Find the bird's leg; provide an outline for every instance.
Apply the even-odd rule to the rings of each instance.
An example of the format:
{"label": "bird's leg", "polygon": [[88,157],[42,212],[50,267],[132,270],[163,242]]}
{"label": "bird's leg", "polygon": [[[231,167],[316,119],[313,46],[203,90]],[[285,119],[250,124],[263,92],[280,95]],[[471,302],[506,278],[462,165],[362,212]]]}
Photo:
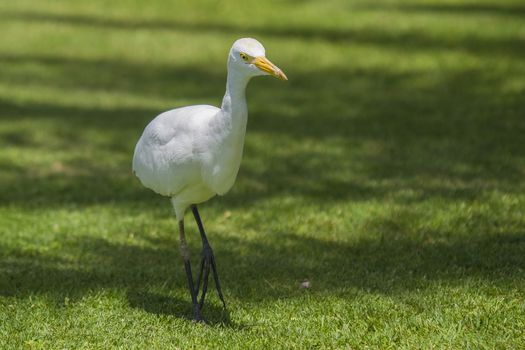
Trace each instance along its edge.
{"label": "bird's leg", "polygon": [[188,287],[191,295],[193,308],[194,316],[195,321],[203,321],[200,313],[200,309],[198,305],[197,300],[198,291],[195,289],[191,269],[190,258],[190,254],[188,246],[186,242],[185,235],[184,224],[183,220],[179,220],[179,229],[180,249],[184,264],[188,282]]}
{"label": "bird's leg", "polygon": [[222,292],[217,270],[213,251],[209,243],[196,205],[191,206],[193,214],[198,226],[202,241],[203,246],[202,251],[202,255],[200,269],[197,280],[197,285],[196,294],[198,295],[202,278],[202,292],[199,307],[202,309],[208,285],[208,277],[211,269],[216,287],[219,297],[223,304],[223,307],[226,308],[226,306]]}

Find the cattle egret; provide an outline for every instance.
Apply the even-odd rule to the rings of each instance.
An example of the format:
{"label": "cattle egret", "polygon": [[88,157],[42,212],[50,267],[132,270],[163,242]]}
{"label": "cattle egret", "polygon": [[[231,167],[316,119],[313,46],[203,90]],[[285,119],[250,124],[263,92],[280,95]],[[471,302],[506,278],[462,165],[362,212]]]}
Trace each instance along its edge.
{"label": "cattle egret", "polygon": [[[245,38],[235,41],[229,53],[227,67],[228,71],[226,89],[221,108],[207,105],[196,105],[169,110],[159,115],[148,124],[136,146],[133,159],[133,171],[143,185],[161,195],[170,197],[179,226],[180,251],[183,259],[193,306],[194,319],[198,321],[202,320],[201,313],[208,285],[208,278],[211,269],[219,297],[225,307],[213,252],[205,233],[196,204],[204,202],[216,195],[223,195],[233,186],[241,161],[247,122],[247,108],[245,93],[247,84],[252,77],[260,75],[270,75],[286,81],[286,75],[276,66],[265,57],[265,49],[256,39]],[[184,227],[184,215],[187,207],[191,207],[202,241],[202,256],[196,285],[194,284],[191,268],[189,251],[186,241]],[[198,300],[202,280],[202,292]]]}

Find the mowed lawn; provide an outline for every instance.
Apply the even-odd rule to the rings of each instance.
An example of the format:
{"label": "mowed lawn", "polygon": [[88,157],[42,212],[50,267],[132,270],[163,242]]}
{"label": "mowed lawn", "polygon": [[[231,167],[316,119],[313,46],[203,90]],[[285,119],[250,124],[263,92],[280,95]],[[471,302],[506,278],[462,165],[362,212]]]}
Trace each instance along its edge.
{"label": "mowed lawn", "polygon": [[[517,349],[525,347],[525,6],[522,1],[433,0],[235,1],[51,1],[21,0],[0,2],[0,349],[218,349],[338,348],[355,349]],[[215,253],[228,307],[224,313],[212,285],[204,313],[209,325],[190,322],[192,311],[178,245],[177,226],[169,201],[142,187],[130,171],[134,145],[148,121],[164,110],[189,104],[220,104],[224,92],[227,52],[235,39],[250,35],[264,43],[268,57],[287,72],[289,83],[267,77],[254,79],[248,89],[249,118],[244,157],[238,179],[230,193],[201,206],[201,214]],[[187,233],[196,267],[201,245],[196,226],[188,214]],[[310,288],[299,288],[303,280],[310,281]]]}

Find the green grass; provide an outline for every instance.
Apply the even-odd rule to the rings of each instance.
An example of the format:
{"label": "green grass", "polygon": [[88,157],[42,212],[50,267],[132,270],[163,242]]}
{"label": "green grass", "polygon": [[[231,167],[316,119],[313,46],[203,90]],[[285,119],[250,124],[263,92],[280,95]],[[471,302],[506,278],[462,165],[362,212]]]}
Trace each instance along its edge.
{"label": "green grass", "polygon": [[[53,1],[19,0],[0,3],[0,349],[214,348],[265,349],[281,348],[422,349],[517,349],[525,347],[525,9],[521,1],[423,0],[282,1],[278,2],[244,1]],[[214,249],[230,314],[223,314],[216,293],[211,293],[204,313],[211,325],[191,323],[191,308],[177,243],[176,225],[169,201],[141,187],[130,171],[134,145],[148,121],[165,109],[196,103],[219,104],[224,92],[226,54],[235,38],[252,35],[264,42],[269,58],[284,69],[290,80],[287,84],[271,78],[255,78],[248,90],[250,114],[244,159],[233,191],[200,207]],[[186,220],[195,264],[201,245],[194,222]],[[312,282],[309,289],[298,288],[304,278]]]}

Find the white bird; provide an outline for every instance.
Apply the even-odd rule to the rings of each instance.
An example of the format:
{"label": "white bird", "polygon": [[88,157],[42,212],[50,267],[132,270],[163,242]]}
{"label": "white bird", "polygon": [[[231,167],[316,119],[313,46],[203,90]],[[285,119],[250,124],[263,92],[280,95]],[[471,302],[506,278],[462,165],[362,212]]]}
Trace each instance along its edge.
{"label": "white bird", "polygon": [[[265,57],[265,49],[257,40],[250,38],[236,40],[229,53],[227,66],[228,70],[226,89],[221,108],[208,105],[196,105],[169,110],[159,115],[148,124],[136,146],[133,159],[133,171],[143,185],[161,195],[170,197],[179,225],[180,248],[185,267],[195,320],[202,320],[201,313],[207,289],[209,272],[211,267],[217,291],[225,308],[225,303],[221,289],[213,253],[206,236],[196,205],[208,200],[217,194],[222,196],[233,186],[240,166],[242,155],[248,115],[245,94],[246,86],[252,77],[260,75],[270,75],[286,81],[286,75]],[[184,213],[190,205],[199,229],[203,245],[200,269],[195,287],[191,271],[190,258],[184,230]],[[199,303],[197,302],[201,281],[203,276],[202,292]]]}

